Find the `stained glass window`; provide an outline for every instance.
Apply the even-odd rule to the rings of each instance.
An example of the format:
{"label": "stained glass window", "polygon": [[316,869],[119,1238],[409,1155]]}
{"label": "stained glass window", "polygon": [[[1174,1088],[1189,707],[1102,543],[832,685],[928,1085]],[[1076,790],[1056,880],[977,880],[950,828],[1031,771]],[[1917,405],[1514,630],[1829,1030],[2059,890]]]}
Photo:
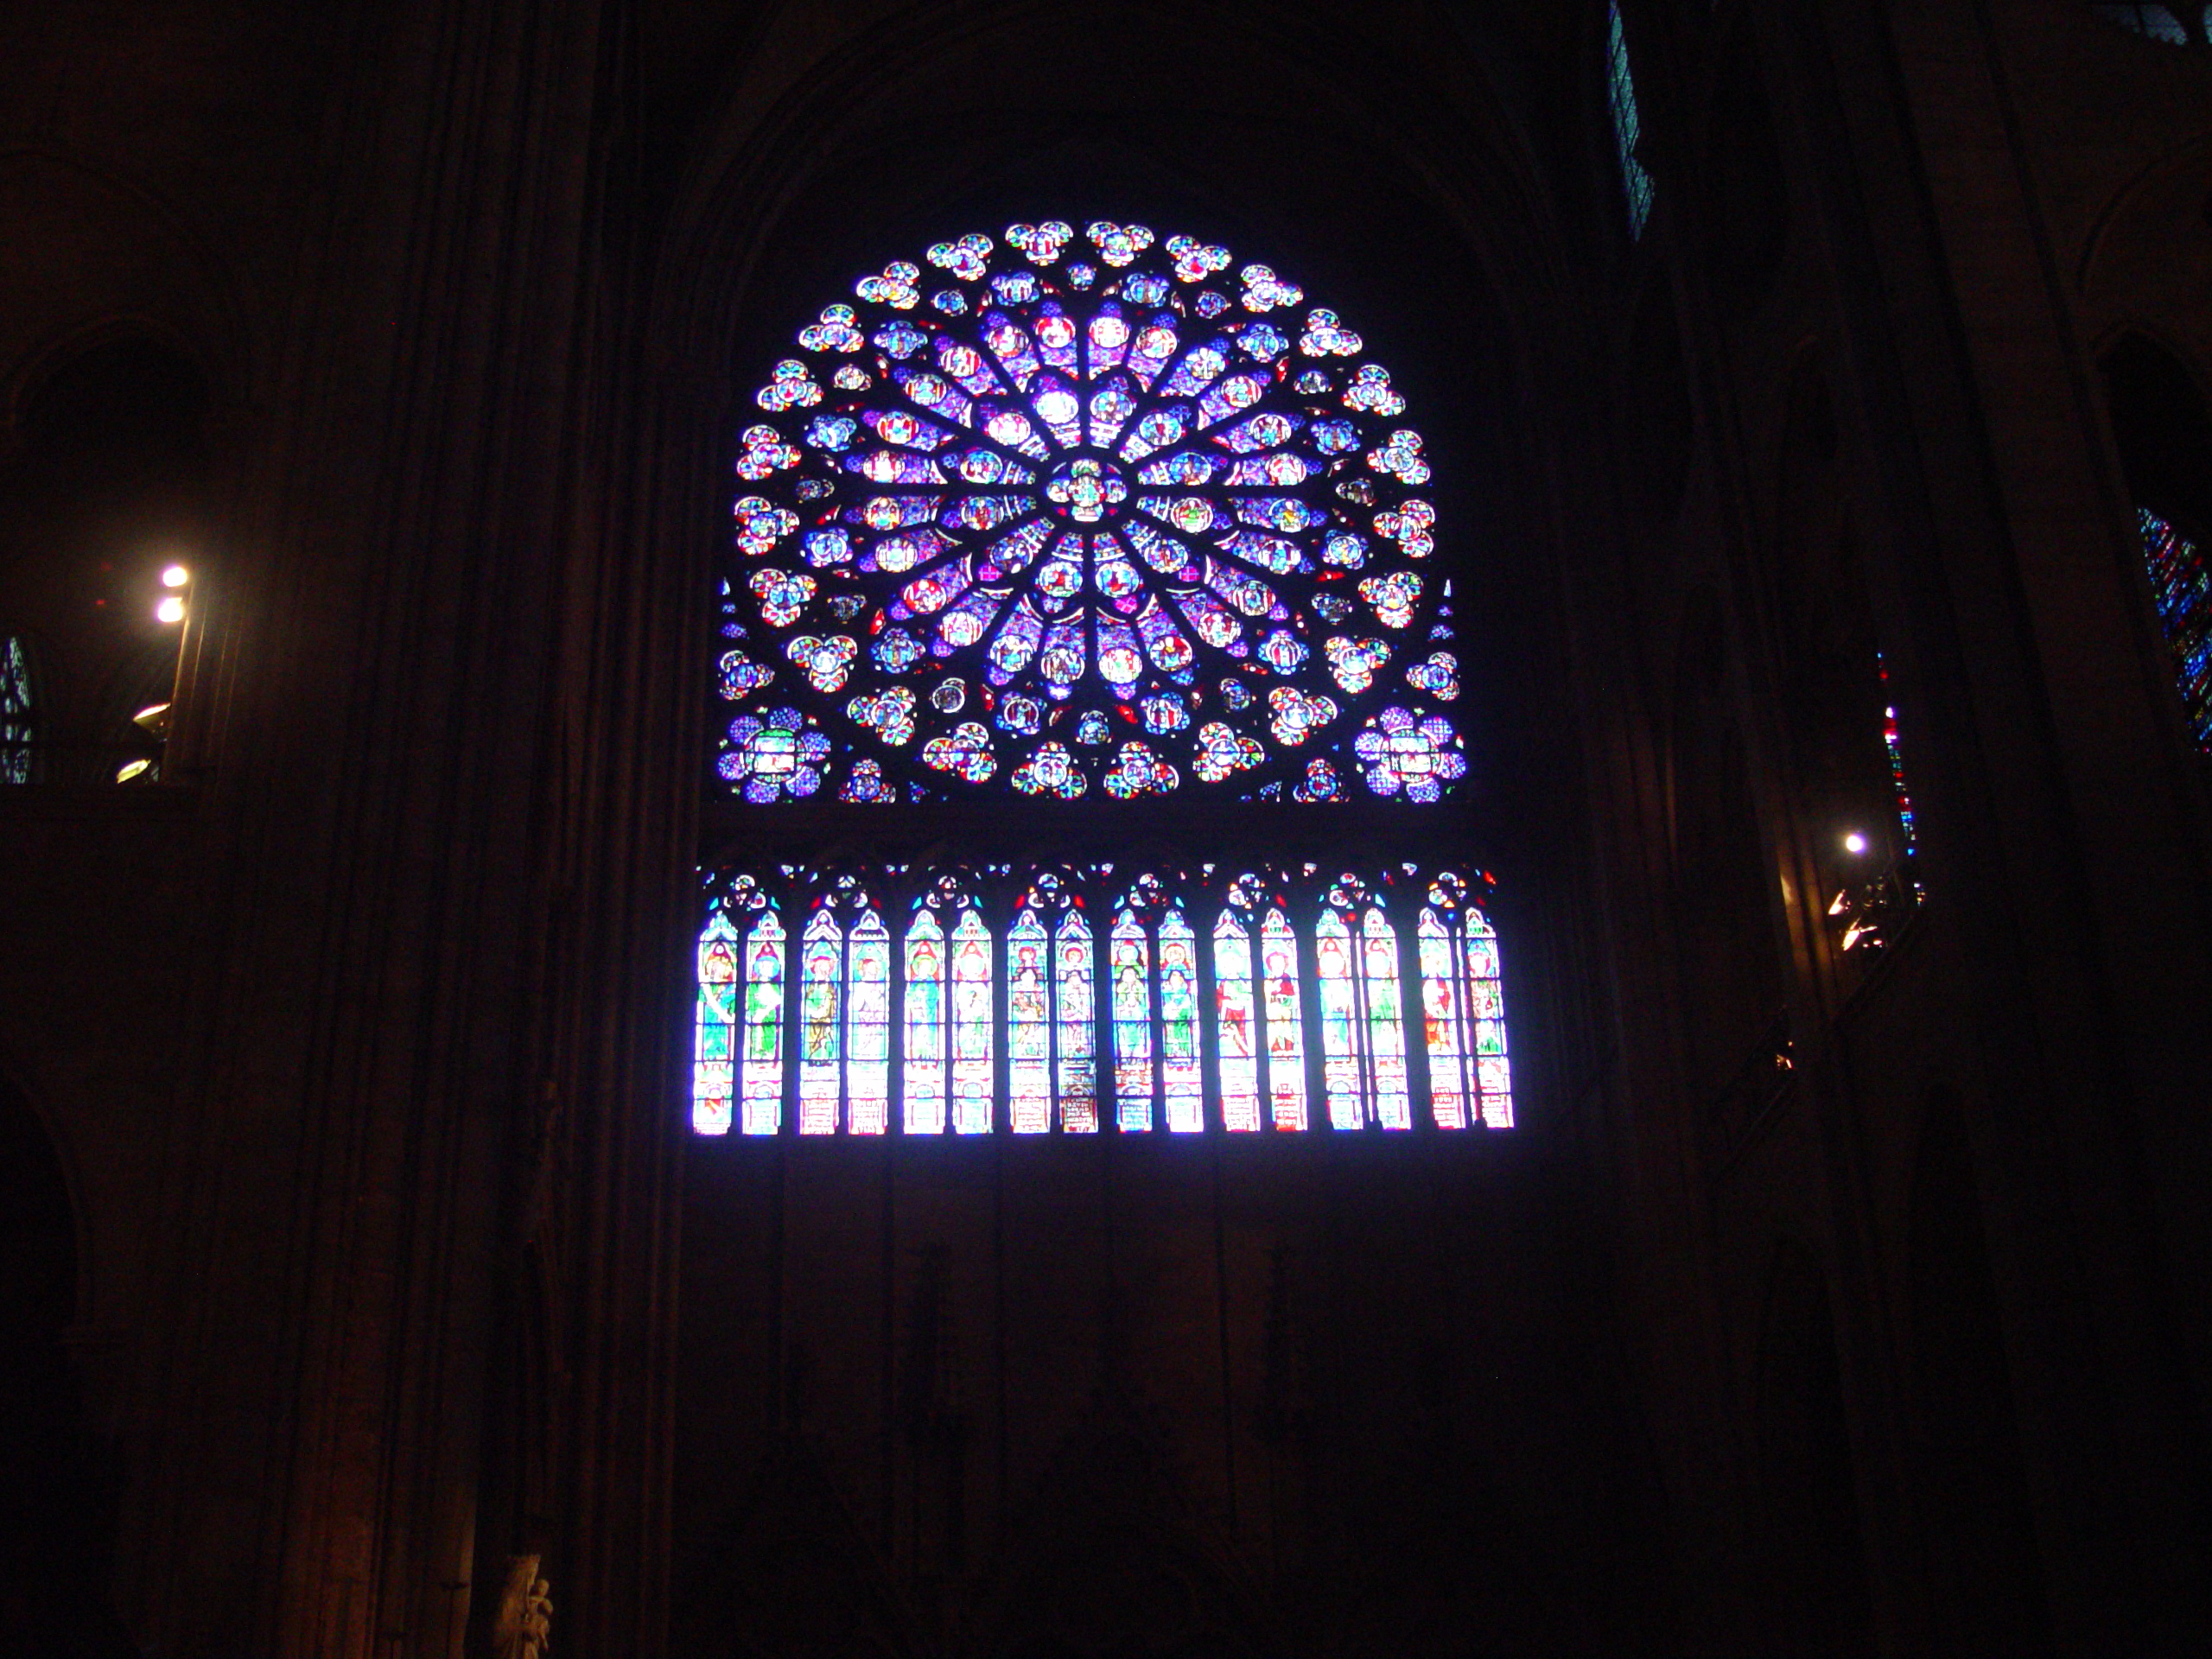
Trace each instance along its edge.
{"label": "stained glass window", "polygon": [[1429,1074],[1432,1113],[1438,1128],[1456,1129],[1477,1123],[1493,1128],[1510,1128],[1513,1119],[1502,985],[1495,932],[1483,912],[1470,906],[1465,881],[1446,872],[1432,883],[1418,927],[1425,1045]]}
{"label": "stained glass window", "polygon": [[2177,684],[2191,731],[2201,751],[2212,755],[2212,567],[2196,544],[2158,514],[2144,508],[2138,513],[2147,569],[2164,634],[2173,662]]}
{"label": "stained glass window", "polygon": [[740,875],[727,883],[710,882],[708,918],[698,944],[693,1126],[702,1134],[727,1135],[732,1128],[734,1106],[746,1135],[775,1135],[782,1122],[784,1065],[785,935],[776,908],[753,877]]}
{"label": "stained glass window", "polygon": [[930,910],[920,909],[907,933],[905,944],[905,1046],[902,1069],[906,1131],[910,1134],[941,1134],[946,1124],[947,1079],[947,947],[944,931]]}
{"label": "stained glass window", "polygon": [[869,804],[1011,791],[1046,800],[1135,799],[1177,792],[1324,801],[1361,789],[1380,798],[1433,802],[1465,773],[1447,586],[1426,570],[1439,534],[1429,450],[1389,372],[1344,319],[1268,265],[1235,261],[1227,248],[1135,225],[1046,222],[953,238],[866,276],[804,327],[757,391],[741,435],[715,678],[718,786],[761,806],[822,795]]}
{"label": "stained glass window", "polygon": [[1608,99],[1632,238],[1640,238],[1650,215],[1655,196],[1654,182],[1640,156],[1641,120],[1620,7],[1616,0],[1608,9]]}
{"label": "stained glass window", "polygon": [[1231,1132],[1256,1132],[1261,1123],[1260,1070],[1262,1049],[1261,1027],[1255,994],[1251,940],[1245,923],[1235,912],[1223,910],[1214,929],[1214,980],[1222,1110],[1224,1127]]}
{"label": "stained glass window", "polygon": [[1268,1095],[1273,1109],[1272,1126],[1280,1131],[1303,1131],[1306,1127],[1306,1084],[1298,938],[1280,908],[1270,909],[1262,927],[1262,1011],[1265,1021]]}
{"label": "stained glass window", "polygon": [[[869,273],[803,326],[755,390],[736,436],[732,538],[721,569],[706,909],[698,941],[692,1122],[701,1134],[766,1137],[1154,1135],[1163,1149],[1211,1129],[1252,1144],[1315,1128],[1384,1135],[1510,1125],[1489,877],[1374,861],[1407,835],[1433,851],[1440,826],[1425,817],[1468,776],[1452,583],[1440,568],[1435,454],[1363,338],[1292,276],[1202,240],[1128,224],[1046,222],[962,236]],[[1015,817],[1017,844],[1055,845],[1058,824],[1138,804],[1149,855],[1136,861],[960,861],[964,824],[1003,848],[1007,832],[963,802]],[[1227,831],[1248,847],[1308,810],[1362,823],[1362,865],[1221,863],[1200,844]],[[1154,812],[1165,796],[1205,811]]]}
{"label": "stained glass window", "polygon": [[2204,45],[2212,36],[2212,5],[2136,3],[2098,3],[2094,9],[2107,19],[2154,41],[2179,45]]}
{"label": "stained glass window", "polygon": [[1203,1075],[1199,1051],[1199,1020],[1195,938],[1179,910],[1169,910],[1159,927],[1161,1061],[1166,1126],[1173,1133],[1194,1133],[1205,1128]]}
{"label": "stained glass window", "polygon": [[[1233,874],[1210,867],[1128,874],[1103,864],[944,870],[893,867],[828,878],[803,866],[710,878],[699,948],[693,1125],[700,1133],[753,1135],[1011,1134],[1198,1133],[1211,1126],[1235,1135],[1304,1133],[1317,1084],[1338,1131],[1506,1128],[1513,1122],[1501,970],[1484,875],[1402,864],[1351,872],[1315,865]],[[1111,988],[1097,995],[1093,912],[1115,916],[1103,941]],[[788,917],[803,914],[795,971],[787,976]],[[903,1062],[892,1065],[891,1010],[901,1009]],[[1319,1049],[1308,1046],[1303,1015],[1319,1013]],[[1188,924],[1193,911],[1215,918],[1204,931]],[[795,1124],[780,1114],[786,1096],[798,1103]]]}
{"label": "stained glass window", "polygon": [[20,638],[0,635],[0,784],[28,784],[32,780],[35,734],[33,687],[27,654]]}
{"label": "stained glass window", "polygon": [[1116,1092],[1118,1108],[1117,1125],[1123,1132],[1151,1129],[1158,1092],[1154,1069],[1154,1009],[1149,939],[1134,909],[1124,908],[1117,918],[1111,938],[1112,994]]}
{"label": "stained glass window", "polygon": [[1355,1129],[1372,1122],[1397,1130],[1410,1124],[1410,1105],[1397,935],[1364,881],[1349,874],[1332,887],[1319,919],[1316,939],[1325,1089],[1331,1125],[1338,1129]]}

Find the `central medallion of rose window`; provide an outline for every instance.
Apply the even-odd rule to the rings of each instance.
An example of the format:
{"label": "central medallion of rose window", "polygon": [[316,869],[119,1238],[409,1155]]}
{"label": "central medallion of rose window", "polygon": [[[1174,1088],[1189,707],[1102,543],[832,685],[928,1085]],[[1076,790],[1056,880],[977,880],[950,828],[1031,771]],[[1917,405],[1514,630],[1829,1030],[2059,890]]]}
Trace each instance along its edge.
{"label": "central medallion of rose window", "polygon": [[1086,456],[1060,464],[1050,474],[1046,486],[1046,497],[1059,517],[1082,524],[1094,524],[1119,517],[1128,490],[1122,472],[1113,463]]}

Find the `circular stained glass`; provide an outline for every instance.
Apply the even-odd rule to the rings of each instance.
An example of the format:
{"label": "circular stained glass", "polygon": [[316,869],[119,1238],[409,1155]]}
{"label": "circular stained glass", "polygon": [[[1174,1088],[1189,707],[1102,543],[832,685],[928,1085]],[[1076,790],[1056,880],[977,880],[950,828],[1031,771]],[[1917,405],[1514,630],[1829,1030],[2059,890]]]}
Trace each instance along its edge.
{"label": "circular stained glass", "polygon": [[718,776],[734,793],[760,803],[823,791],[868,803],[1013,791],[1065,800],[1197,791],[1248,798],[1436,800],[1466,768],[1449,704],[1459,695],[1447,588],[1429,568],[1437,531],[1430,463],[1403,397],[1351,327],[1266,265],[1236,263],[1226,249],[1131,225],[1046,223],[961,237],[867,276],[797,334],[797,353],[772,366],[740,436],[733,539],[724,576]]}

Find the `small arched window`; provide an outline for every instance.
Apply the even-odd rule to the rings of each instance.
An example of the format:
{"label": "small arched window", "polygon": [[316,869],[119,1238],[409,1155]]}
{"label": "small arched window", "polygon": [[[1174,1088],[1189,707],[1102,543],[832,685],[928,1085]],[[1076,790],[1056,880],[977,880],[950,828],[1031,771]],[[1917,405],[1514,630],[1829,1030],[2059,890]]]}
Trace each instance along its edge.
{"label": "small arched window", "polygon": [[1641,158],[1642,124],[1623,17],[1618,0],[1608,5],[1607,34],[1607,79],[1608,100],[1631,238],[1641,238],[1655,200],[1654,180]]}
{"label": "small arched window", "polygon": [[2136,3],[2098,3],[2094,9],[2107,20],[2154,41],[2179,45],[2204,46],[2212,36],[2212,5]]}
{"label": "small arched window", "polygon": [[2150,588],[2188,725],[2199,751],[2212,755],[2212,562],[2206,554],[2212,543],[2212,412],[2188,367],[2162,346],[2143,335],[2130,334],[2112,346],[2103,363],[2115,439],[2134,504]]}
{"label": "small arched window", "polygon": [[36,730],[35,694],[29,663],[22,639],[14,635],[0,635],[0,784],[28,784],[33,780],[35,758]]}
{"label": "small arched window", "polygon": [[[1449,582],[1438,570],[1431,460],[1390,375],[1344,321],[1268,265],[1233,263],[1226,248],[1135,225],[1046,222],[948,241],[867,276],[804,327],[757,391],[739,437],[734,535],[721,574],[708,914],[699,944],[694,1126],[704,1133],[954,1135],[1510,1126],[1510,1088],[1489,877],[1436,865],[1435,808],[1466,773]],[[1327,860],[1285,857],[1291,842],[1333,846]]]}

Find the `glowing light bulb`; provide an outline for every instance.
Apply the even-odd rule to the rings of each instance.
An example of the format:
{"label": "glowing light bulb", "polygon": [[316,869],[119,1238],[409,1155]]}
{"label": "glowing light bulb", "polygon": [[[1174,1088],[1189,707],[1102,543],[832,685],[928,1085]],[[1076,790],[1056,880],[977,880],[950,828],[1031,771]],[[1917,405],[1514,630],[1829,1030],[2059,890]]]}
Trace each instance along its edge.
{"label": "glowing light bulb", "polygon": [[190,581],[190,573],[187,568],[180,564],[171,564],[161,573],[161,582],[165,588],[178,588],[186,586]]}
{"label": "glowing light bulb", "polygon": [[157,621],[165,624],[177,624],[184,619],[186,613],[185,601],[180,596],[173,594],[161,598],[154,610]]}
{"label": "glowing light bulb", "polygon": [[1860,833],[1854,831],[1845,836],[1843,843],[1847,850],[1854,855],[1865,853],[1868,844],[1866,837]]}

